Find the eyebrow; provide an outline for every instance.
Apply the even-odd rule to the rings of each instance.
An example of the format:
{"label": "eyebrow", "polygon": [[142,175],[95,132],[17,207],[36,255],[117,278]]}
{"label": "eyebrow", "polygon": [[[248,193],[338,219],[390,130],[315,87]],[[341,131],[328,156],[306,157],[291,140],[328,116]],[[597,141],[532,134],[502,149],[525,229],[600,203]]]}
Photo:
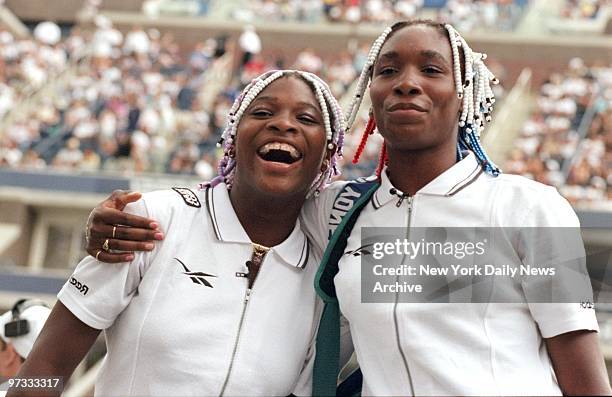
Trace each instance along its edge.
{"label": "eyebrow", "polygon": [[398,58],[399,54],[395,51],[391,51],[381,54],[380,57],[382,59],[388,59],[392,60]]}
{"label": "eyebrow", "polygon": [[448,66],[448,62],[443,55],[442,56],[439,52],[432,50],[424,50],[420,52],[420,55],[428,59],[432,59],[437,60],[443,63]]}
{"label": "eyebrow", "polygon": [[[254,99],[249,107],[250,107],[259,101],[270,101],[275,103],[279,102],[278,98],[273,96],[272,96],[262,95],[264,96],[259,96]],[[320,108],[319,107],[312,104],[312,103],[301,101],[302,102],[298,102],[298,105],[311,108],[312,109],[322,116],[322,112]]]}
{"label": "eyebrow", "polygon": [[[443,55],[436,51],[432,50],[423,50],[419,52],[420,56],[425,58],[429,60],[437,60],[443,63],[448,66],[448,62]],[[384,59],[393,60],[398,58],[399,56],[398,52],[394,51],[390,51],[384,53],[380,55],[380,59]]]}

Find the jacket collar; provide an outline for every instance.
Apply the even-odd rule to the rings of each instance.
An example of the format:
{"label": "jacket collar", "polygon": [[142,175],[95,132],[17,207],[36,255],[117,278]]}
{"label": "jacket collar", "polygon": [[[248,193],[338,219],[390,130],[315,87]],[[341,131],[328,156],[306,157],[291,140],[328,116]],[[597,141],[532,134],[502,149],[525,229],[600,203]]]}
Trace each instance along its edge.
{"label": "jacket collar", "polygon": [[[212,188],[208,187],[205,191],[205,196],[206,206],[216,238],[220,241],[226,243],[253,244],[239,221],[231,203],[228,190],[226,185],[222,183]],[[271,251],[278,256],[281,260],[289,265],[299,268],[303,268],[307,264],[309,253],[309,246],[307,238],[302,231],[299,219],[298,219],[291,234],[279,245],[272,247]]]}
{"label": "jacket collar", "polygon": [[[465,157],[431,181],[415,194],[442,196],[451,197],[475,181],[483,172],[483,170],[472,152],[464,152]],[[396,202],[403,193],[393,186],[385,169],[381,176],[381,185],[373,196],[372,201],[374,208],[378,209],[392,201]]]}

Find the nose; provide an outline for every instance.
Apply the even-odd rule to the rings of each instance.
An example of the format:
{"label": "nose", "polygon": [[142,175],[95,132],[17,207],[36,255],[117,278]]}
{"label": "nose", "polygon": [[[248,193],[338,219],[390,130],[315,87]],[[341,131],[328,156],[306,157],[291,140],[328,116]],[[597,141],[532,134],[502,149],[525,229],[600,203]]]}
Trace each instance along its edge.
{"label": "nose", "polygon": [[268,128],[274,131],[282,133],[289,132],[293,132],[297,131],[297,127],[296,122],[292,116],[292,115],[286,112],[281,112],[274,117],[270,119],[267,125]]}
{"label": "nose", "polygon": [[393,92],[397,95],[403,96],[404,95],[418,95],[422,93],[422,89],[418,79],[416,71],[410,70],[412,68],[407,68],[404,72],[399,75],[393,87]]}

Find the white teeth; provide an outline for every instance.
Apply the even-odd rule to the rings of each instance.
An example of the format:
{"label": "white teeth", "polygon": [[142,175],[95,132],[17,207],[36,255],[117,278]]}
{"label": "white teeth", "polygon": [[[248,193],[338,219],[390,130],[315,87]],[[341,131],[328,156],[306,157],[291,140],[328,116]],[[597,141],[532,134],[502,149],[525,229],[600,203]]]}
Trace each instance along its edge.
{"label": "white teeth", "polygon": [[267,154],[270,150],[281,150],[286,151],[290,154],[292,158],[297,159],[301,156],[299,151],[293,146],[289,144],[285,143],[275,142],[266,144],[259,149],[259,155],[263,155]]}

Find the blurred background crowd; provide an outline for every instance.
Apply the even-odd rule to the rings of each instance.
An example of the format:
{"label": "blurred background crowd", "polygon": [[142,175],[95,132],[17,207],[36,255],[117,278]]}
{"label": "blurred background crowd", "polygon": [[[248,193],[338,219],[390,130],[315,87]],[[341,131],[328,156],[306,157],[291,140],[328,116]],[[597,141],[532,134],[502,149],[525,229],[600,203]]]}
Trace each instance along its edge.
{"label": "blurred background crowd", "polygon": [[[41,298],[51,304],[73,265],[85,255],[83,226],[91,208],[115,189],[151,190],[190,185],[214,177],[222,152],[216,146],[225,124],[227,114],[236,96],[252,78],[270,69],[292,68],[310,71],[325,79],[345,110],[349,104],[373,39],[388,25],[401,19],[422,18],[451,23],[464,35],[474,50],[488,54],[487,65],[502,83],[494,87],[496,98],[493,120],[483,134],[484,147],[505,173],[518,174],[556,187],[572,204],[584,228],[602,228],[602,234],[585,235],[586,250],[599,253],[587,258],[589,269],[612,269],[612,27],[612,0],[64,0],[52,3],[39,0],[0,0],[0,308],[8,309],[16,299],[25,295]],[[372,174],[378,159],[381,137],[374,133],[357,165],[351,162],[368,117],[368,94],[356,124],[346,139],[341,177],[348,179]],[[612,374],[612,304],[597,305],[605,356]],[[104,354],[101,346],[83,364],[82,374]],[[91,387],[91,377],[82,376],[85,391]],[[88,392],[76,392],[70,396],[85,396]]]}
{"label": "blurred background crowd", "polygon": [[[460,31],[486,30],[507,31],[516,27],[530,2],[505,0],[458,0],[440,1],[426,8],[423,0],[307,0],[252,0],[228,11],[230,16],[247,24],[235,42],[230,42],[226,35],[211,37],[186,47],[178,42],[172,33],[136,26],[122,33],[107,16],[95,13],[100,0],[90,0],[88,5],[93,16],[91,29],[60,26],[50,21],[34,24],[32,38],[17,38],[7,30],[0,30],[0,167],[19,169],[58,169],[88,172],[109,171],[131,174],[144,172],[194,174],[205,180],[213,176],[220,153],[215,146],[225,122],[225,116],[238,92],[254,77],[267,70],[278,68],[298,68],[318,74],[329,83],[336,96],[345,102],[367,57],[368,43],[352,44],[332,54],[321,54],[306,44],[298,51],[267,50],[252,23],[260,21],[292,21],[316,27],[318,23],[389,24],[395,20],[416,17],[428,17],[453,23]],[[572,59],[564,70],[552,72],[539,87],[534,87],[537,98],[505,163],[506,172],[521,174],[558,187],[572,201],[612,200],[612,127],[612,79],[609,56],[596,63],[586,63],[579,58]],[[609,1],[564,1],[558,13],[564,18],[594,18]],[[345,178],[371,173],[378,152],[373,144],[357,167],[346,161]],[[491,69],[503,80],[496,95],[503,98],[505,67],[493,57],[489,62]],[[210,1],[191,1],[186,11],[205,16],[211,6]],[[163,1],[144,1],[143,11],[158,16],[164,9]],[[350,159],[364,121],[364,116],[347,143],[346,157]],[[44,98],[34,106],[21,106],[26,99],[44,89]],[[213,81],[219,68],[231,71],[222,84]],[[227,53],[231,50],[234,56],[228,60]]]}

